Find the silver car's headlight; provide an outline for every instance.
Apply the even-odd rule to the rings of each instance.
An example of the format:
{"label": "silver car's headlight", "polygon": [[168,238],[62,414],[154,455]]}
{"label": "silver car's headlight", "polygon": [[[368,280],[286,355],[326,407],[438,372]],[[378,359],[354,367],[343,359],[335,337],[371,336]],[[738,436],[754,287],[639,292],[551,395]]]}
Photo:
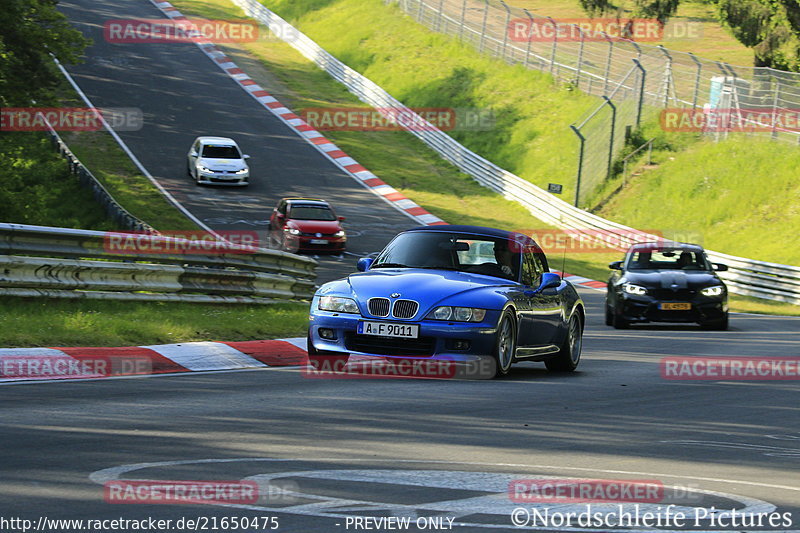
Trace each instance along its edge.
{"label": "silver car's headlight", "polygon": [[214,173],[217,172],[213,170],[203,166],[199,166],[198,169],[201,172],[212,173]]}
{"label": "silver car's headlight", "polygon": [[358,314],[359,310],[355,301],[351,298],[331,296],[322,296],[319,300],[318,306],[319,310],[346,313],[353,313]]}
{"label": "silver car's headlight", "polygon": [[439,306],[430,312],[426,318],[436,320],[444,320],[466,322],[481,322],[487,313],[485,309],[462,307]]}
{"label": "silver car's headlight", "polygon": [[244,168],[234,172],[237,174],[244,174],[248,172],[249,172],[249,170],[248,168]]}
{"label": "silver car's headlight", "polygon": [[724,293],[724,287],[720,285],[717,286],[713,286],[704,288],[700,291],[702,295],[707,296],[718,296]]}
{"label": "silver car's headlight", "polygon": [[647,293],[647,289],[643,287],[634,284],[628,283],[623,284],[623,291],[629,294],[640,295],[644,295]]}

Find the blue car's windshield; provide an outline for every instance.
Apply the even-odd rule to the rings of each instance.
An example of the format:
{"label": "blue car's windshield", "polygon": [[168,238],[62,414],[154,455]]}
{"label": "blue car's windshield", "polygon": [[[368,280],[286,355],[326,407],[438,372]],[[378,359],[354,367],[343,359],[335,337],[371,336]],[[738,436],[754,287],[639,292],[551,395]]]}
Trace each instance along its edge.
{"label": "blue car's windshield", "polygon": [[498,277],[517,281],[519,273],[521,254],[513,250],[514,246],[509,240],[468,234],[459,234],[440,232],[411,232],[398,235],[383,251],[376,259],[371,268],[413,268],[455,270]]}

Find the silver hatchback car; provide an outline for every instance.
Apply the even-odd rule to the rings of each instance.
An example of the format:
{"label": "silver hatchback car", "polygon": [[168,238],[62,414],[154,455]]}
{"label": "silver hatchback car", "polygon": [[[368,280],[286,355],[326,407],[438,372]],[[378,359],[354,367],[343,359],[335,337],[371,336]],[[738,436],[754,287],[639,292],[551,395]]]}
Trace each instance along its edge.
{"label": "silver hatchback car", "polygon": [[187,156],[188,160],[187,170],[197,185],[208,184],[247,186],[249,182],[250,170],[246,161],[250,157],[242,153],[235,141],[229,138],[221,137],[203,136],[195,139]]}

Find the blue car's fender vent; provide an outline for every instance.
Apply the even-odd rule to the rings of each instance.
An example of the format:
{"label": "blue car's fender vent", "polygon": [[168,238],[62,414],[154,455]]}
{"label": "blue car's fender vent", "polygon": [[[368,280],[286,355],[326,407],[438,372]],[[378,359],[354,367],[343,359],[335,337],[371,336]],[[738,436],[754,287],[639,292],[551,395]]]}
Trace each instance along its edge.
{"label": "blue car's fender vent", "polygon": [[372,298],[368,300],[368,308],[369,312],[372,316],[381,317],[388,317],[390,310],[390,300],[387,298]]}

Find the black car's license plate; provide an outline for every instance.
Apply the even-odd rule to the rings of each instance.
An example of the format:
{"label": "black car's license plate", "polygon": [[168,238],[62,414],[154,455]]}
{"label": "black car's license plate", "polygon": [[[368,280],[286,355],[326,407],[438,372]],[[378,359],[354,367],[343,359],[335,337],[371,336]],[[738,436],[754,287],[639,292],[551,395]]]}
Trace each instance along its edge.
{"label": "black car's license plate", "polygon": [[691,303],[687,302],[662,302],[659,307],[662,310],[691,310]]}
{"label": "black car's license plate", "polygon": [[359,334],[368,335],[388,337],[411,338],[418,339],[419,331],[419,325],[415,324],[403,324],[380,322],[363,321],[358,323],[357,331]]}

